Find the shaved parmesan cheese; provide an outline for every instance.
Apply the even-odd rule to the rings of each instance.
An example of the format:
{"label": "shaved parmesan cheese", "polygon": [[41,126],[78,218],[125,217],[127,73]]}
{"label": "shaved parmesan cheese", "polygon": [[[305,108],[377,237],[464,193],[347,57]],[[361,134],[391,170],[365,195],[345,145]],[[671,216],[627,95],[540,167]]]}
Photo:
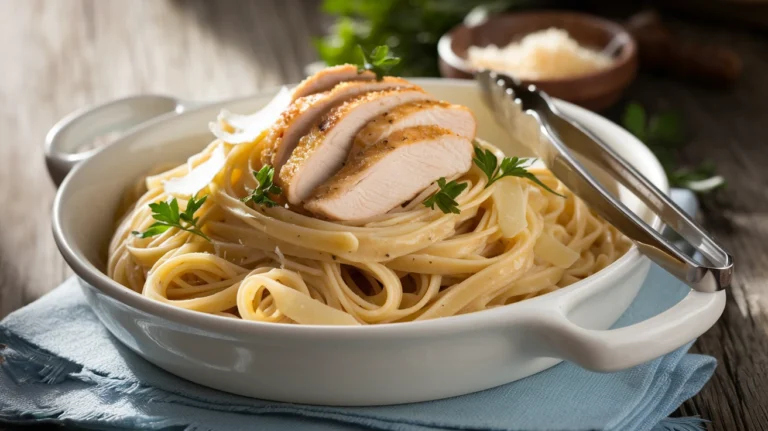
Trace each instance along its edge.
{"label": "shaved parmesan cheese", "polygon": [[285,109],[290,105],[292,97],[291,93],[286,87],[282,87],[276,96],[263,108],[257,112],[251,115],[244,115],[234,114],[224,109],[222,110],[217,118],[218,122],[211,122],[209,125],[210,130],[216,137],[229,144],[239,144],[252,142],[263,132],[274,124]]}
{"label": "shaved parmesan cheese", "polygon": [[508,177],[498,180],[493,192],[493,198],[499,214],[499,224],[504,238],[511,238],[515,236],[527,227],[526,211],[527,201],[527,187],[524,191],[520,185],[519,181],[513,178]]}
{"label": "shaved parmesan cheese", "polygon": [[535,256],[540,259],[557,267],[565,269],[568,268],[578,260],[579,254],[560,242],[550,234],[546,232],[542,232],[537,241],[534,247]]}
{"label": "shaved parmesan cheese", "polygon": [[281,251],[278,245],[275,248],[275,252],[277,256],[281,266],[281,269],[285,269],[286,265],[286,260],[285,256]]}
{"label": "shaved parmesan cheese", "polygon": [[179,178],[172,178],[164,183],[164,189],[166,193],[173,195],[193,196],[199,191],[207,186],[225,165],[226,157],[221,143],[212,151],[210,158],[189,171],[187,175]]}

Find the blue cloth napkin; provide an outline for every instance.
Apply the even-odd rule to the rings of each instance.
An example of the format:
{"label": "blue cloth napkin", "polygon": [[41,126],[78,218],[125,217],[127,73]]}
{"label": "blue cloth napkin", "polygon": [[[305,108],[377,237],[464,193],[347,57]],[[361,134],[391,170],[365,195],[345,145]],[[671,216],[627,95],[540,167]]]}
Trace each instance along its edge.
{"label": "blue cloth napkin", "polygon": [[[714,358],[686,353],[688,345],[661,358],[628,370],[607,374],[589,372],[569,363],[563,363],[529,378],[482,392],[438,401],[385,407],[356,407],[344,408],[288,404],[246,398],[203,387],[173,376],[143,360],[109,335],[87,305],[76,280],[72,278],[46,296],[0,321],[0,421],[19,423],[52,422],[97,429],[276,430],[386,430],[421,431],[442,429],[483,430],[652,430],[685,400],[697,393],[711,376],[716,364]],[[669,308],[687,293],[688,288],[657,267],[653,267],[637,298],[615,326],[619,327],[636,322]],[[691,195],[676,195],[680,203],[689,208],[696,207]]]}

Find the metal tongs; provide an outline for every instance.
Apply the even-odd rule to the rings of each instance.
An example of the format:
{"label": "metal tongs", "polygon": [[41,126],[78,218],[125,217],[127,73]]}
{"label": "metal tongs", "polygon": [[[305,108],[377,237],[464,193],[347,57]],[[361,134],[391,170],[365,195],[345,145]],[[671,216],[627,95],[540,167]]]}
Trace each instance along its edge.
{"label": "metal tongs", "polygon": [[[730,286],[733,269],[733,258],[680,208],[600,139],[587,130],[565,118],[548,96],[531,85],[525,86],[514,78],[494,72],[482,71],[476,77],[480,84],[487,102],[496,116],[497,121],[514,137],[527,146],[542,160],[557,178],[601,216],[634,242],[642,253],[695,290],[702,292],[715,292]],[[639,199],[667,225],[691,245],[702,256],[703,264],[682,252],[605,189],[574,157],[574,152],[594,162]]]}

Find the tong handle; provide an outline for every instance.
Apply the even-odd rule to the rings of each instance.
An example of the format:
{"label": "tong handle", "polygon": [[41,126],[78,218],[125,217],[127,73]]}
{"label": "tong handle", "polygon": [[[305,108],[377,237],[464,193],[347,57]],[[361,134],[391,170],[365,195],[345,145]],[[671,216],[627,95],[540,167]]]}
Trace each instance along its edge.
{"label": "tong handle", "polygon": [[[642,253],[697,291],[712,292],[728,287],[732,278],[733,258],[707,234],[704,230],[662,192],[595,135],[564,118],[547,96],[542,94],[550,110],[534,109],[526,112],[538,118],[545,141],[542,150],[548,152],[547,161],[553,173],[604,218],[635,242]],[[697,250],[708,263],[703,264],[682,252],[612,195],[575,159],[569,149],[576,151],[604,168],[612,177],[640,199],[646,206]]]}

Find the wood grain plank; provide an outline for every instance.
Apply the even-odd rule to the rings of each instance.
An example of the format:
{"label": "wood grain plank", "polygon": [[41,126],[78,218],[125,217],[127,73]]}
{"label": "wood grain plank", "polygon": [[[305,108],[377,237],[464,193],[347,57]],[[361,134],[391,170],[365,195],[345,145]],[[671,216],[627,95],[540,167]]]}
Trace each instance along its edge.
{"label": "wood grain plank", "polygon": [[711,429],[740,430],[768,430],[768,188],[768,145],[768,87],[763,84],[768,68],[768,58],[757,53],[768,52],[768,41],[745,30],[712,28],[681,23],[670,23],[681,38],[726,45],[738,52],[745,60],[744,77],[729,91],[717,91],[658,77],[642,76],[633,84],[629,97],[639,101],[653,111],[672,109],[683,114],[690,141],[684,149],[683,160],[693,164],[708,160],[715,161],[719,172],[729,181],[727,189],[702,201],[705,225],[735,256],[736,267],[733,285],[729,292],[726,309],[718,324],[698,340],[692,351],[715,356],[719,364],[714,377],[699,394],[684,404],[679,413],[683,415],[700,415],[713,421]]}

